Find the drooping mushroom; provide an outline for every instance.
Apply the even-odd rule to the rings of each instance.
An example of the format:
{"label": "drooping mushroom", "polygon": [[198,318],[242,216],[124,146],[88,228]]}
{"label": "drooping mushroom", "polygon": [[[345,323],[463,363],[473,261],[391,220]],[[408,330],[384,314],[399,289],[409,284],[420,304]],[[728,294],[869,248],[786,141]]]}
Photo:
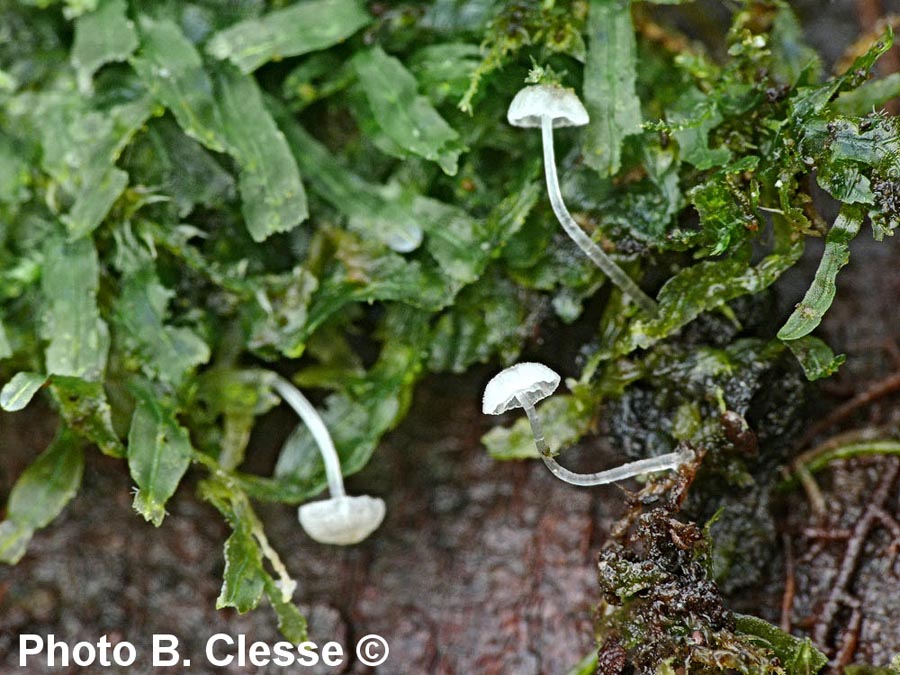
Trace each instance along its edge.
{"label": "drooping mushroom", "polygon": [[366,495],[346,496],[339,459],[328,429],[315,408],[297,388],[283,377],[272,374],[271,385],[286,403],[291,406],[308,428],[323,458],[330,495],[329,499],[312,502],[301,506],[298,511],[299,520],[303,528],[312,539],[322,544],[351,545],[362,541],[380,525],[385,515],[385,504],[383,500]]}
{"label": "drooping mushroom", "polygon": [[496,415],[515,408],[523,408],[529,420],[537,449],[549,470],[561,480],[577,486],[592,486],[610,483],[646,473],[675,469],[690,459],[690,450],[679,451],[632,462],[604,471],[588,474],[577,473],[563,467],[555,460],[544,437],[543,426],[535,407],[536,403],[551,395],[560,384],[560,376],[550,368],[540,363],[523,362],[510,367],[502,371],[488,382],[483,397],[483,413]]}
{"label": "drooping mushroom", "polygon": [[564,203],[558,179],[553,140],[553,129],[557,127],[580,126],[588,124],[589,116],[581,102],[573,91],[554,84],[539,84],[525,87],[516,94],[508,109],[507,117],[510,125],[527,128],[541,127],[542,134],[546,183],[552,208],[563,229],[579,247],[609,278],[626,295],[644,311],[652,316],[657,312],[656,302],[644,293],[637,285],[576,223]]}

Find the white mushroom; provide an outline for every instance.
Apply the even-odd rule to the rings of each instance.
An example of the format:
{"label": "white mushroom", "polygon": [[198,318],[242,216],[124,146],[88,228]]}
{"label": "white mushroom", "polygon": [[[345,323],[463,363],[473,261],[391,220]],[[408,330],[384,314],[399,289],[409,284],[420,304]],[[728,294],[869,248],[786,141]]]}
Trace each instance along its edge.
{"label": "white mushroom", "polygon": [[509,123],[514,126],[528,128],[540,127],[542,131],[546,183],[552,208],[563,229],[579,247],[609,278],[626,295],[648,314],[655,315],[657,311],[656,302],[644,293],[637,285],[576,223],[564,203],[557,175],[553,138],[553,127],[582,126],[588,124],[589,116],[581,102],[573,91],[557,85],[540,84],[525,87],[517,93],[510,105],[507,115]]}
{"label": "white mushroom", "polygon": [[322,544],[349,545],[359,543],[375,530],[381,523],[385,515],[385,504],[383,500],[365,495],[351,497],[345,495],[302,505],[298,512],[301,525],[311,538]]}
{"label": "white mushroom", "polygon": [[543,426],[535,407],[536,403],[551,395],[559,385],[560,376],[544,364],[527,362],[508,367],[490,380],[485,389],[482,408],[484,414],[499,414],[514,408],[523,408],[529,420],[537,449],[549,470],[561,480],[577,486],[590,486],[611,483],[638,475],[659,471],[676,469],[691,458],[690,450],[679,451],[628,463],[612,469],[589,474],[576,473],[561,466],[553,457],[544,437]]}
{"label": "white mushroom", "polygon": [[339,459],[328,429],[315,408],[295,386],[285,379],[273,374],[271,378],[271,384],[285,402],[291,406],[307,426],[323,458],[330,495],[329,499],[309,503],[299,507],[298,514],[300,523],[309,536],[316,541],[323,544],[350,545],[362,541],[380,525],[385,515],[385,505],[382,499],[368,496],[346,496]]}

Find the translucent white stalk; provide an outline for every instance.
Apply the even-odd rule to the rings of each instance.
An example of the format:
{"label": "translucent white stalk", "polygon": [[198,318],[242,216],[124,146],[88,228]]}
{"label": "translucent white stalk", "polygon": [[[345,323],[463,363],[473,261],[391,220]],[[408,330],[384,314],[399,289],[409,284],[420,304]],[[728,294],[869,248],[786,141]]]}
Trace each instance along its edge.
{"label": "translucent white stalk", "polygon": [[576,473],[560,465],[553,457],[544,437],[543,426],[533,403],[526,395],[517,398],[525,411],[531,426],[536,446],[547,468],[559,479],[576,486],[593,486],[607,484],[644,474],[675,469],[690,459],[692,453],[688,450],[675,452],[631,462],[611,469],[589,474]]}
{"label": "translucent white stalk", "polygon": [[568,235],[590,259],[616,286],[645,312],[654,317],[657,312],[657,303],[644,293],[637,285],[580,227],[574,220],[563,201],[556,168],[553,135],[553,119],[548,115],[543,115],[541,121],[546,182],[552,208],[558,220]]}
{"label": "translucent white stalk", "polygon": [[285,402],[293,408],[309,430],[320,452],[324,463],[329,491],[332,498],[342,497],[346,494],[338,455],[329,432],[317,410],[299,390],[291,383],[280,376],[273,374],[271,384]]}

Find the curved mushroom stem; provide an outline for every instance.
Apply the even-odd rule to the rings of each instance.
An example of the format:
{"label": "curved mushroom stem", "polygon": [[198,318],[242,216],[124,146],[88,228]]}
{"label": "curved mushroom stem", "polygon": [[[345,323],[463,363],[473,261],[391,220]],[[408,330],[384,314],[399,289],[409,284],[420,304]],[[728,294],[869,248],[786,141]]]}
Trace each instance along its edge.
{"label": "curved mushroom stem", "polygon": [[563,201],[556,168],[553,135],[553,121],[545,114],[542,118],[542,133],[546,182],[552,209],[563,228],[570,237],[601,271],[645,312],[654,317],[657,312],[657,303],[643,292],[637,285],[575,222]]}
{"label": "curved mushroom stem", "polygon": [[331,497],[341,497],[346,494],[339,459],[330,434],[317,410],[308,400],[291,382],[274,373],[270,376],[272,386],[286,403],[291,406],[308,428],[320,452],[324,462],[328,486]]}
{"label": "curved mushroom stem", "polygon": [[676,469],[691,458],[690,450],[679,451],[635,461],[610,469],[594,473],[584,474],[574,472],[560,465],[552,456],[544,436],[542,423],[532,401],[527,397],[517,397],[526,413],[531,426],[536,446],[547,468],[558,478],[568,483],[578,486],[596,486],[615,482],[639,475],[653,472]]}

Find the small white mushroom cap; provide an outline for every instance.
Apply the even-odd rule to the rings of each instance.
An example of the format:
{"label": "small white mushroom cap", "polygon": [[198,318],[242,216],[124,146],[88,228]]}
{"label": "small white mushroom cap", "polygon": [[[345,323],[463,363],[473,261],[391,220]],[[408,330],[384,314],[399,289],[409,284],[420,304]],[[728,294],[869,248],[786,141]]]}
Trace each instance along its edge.
{"label": "small white mushroom cap", "polygon": [[357,496],[346,496],[311,502],[300,507],[298,511],[299,520],[303,528],[312,539],[322,544],[349,545],[359,543],[375,530],[382,523],[386,509],[384,500],[365,495]]}
{"label": "small white mushroom cap", "polygon": [[550,117],[554,127],[582,126],[589,123],[589,115],[577,95],[573,90],[556,85],[542,84],[525,87],[516,94],[509,107],[507,117],[510,124],[519,127],[541,127],[544,115]]}
{"label": "small white mushroom cap", "polygon": [[484,414],[497,415],[511,409],[522,407],[519,396],[526,397],[535,403],[551,395],[557,388],[560,382],[560,376],[554,371],[543,364],[532,362],[523,362],[510,367],[502,371],[489,381],[485,388],[482,409]]}

